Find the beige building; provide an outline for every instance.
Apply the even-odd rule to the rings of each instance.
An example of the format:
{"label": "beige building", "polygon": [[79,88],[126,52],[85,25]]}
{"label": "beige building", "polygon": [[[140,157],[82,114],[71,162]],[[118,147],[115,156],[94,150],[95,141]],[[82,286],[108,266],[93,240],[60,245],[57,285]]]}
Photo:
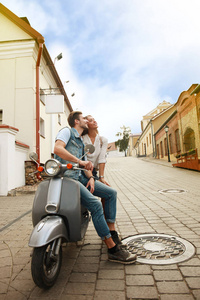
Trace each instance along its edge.
{"label": "beige building", "polygon": [[[0,107],[0,134],[15,135],[14,144],[15,142],[13,157],[15,157],[17,149],[21,148],[22,152],[20,166],[23,166],[19,175],[18,170],[14,170],[14,177],[21,177],[20,183],[16,183],[14,178],[11,180],[12,184],[8,185],[8,190],[24,184],[24,161],[28,159],[28,153],[33,151],[37,152],[40,161],[43,162],[50,157],[52,152],[55,136],[59,129],[67,125],[67,117],[72,108],[64,89],[54,64],[44,43],[44,38],[41,34],[31,27],[27,19],[18,17],[4,6],[0,3]],[[47,113],[47,97],[53,105],[55,114]],[[9,146],[5,142],[2,146],[5,151],[0,153],[0,165],[3,160],[11,160],[13,159],[2,157],[2,153],[7,153],[5,148]],[[0,174],[0,183],[4,175]],[[9,169],[9,162],[5,167]],[[1,194],[1,185],[0,186],[0,196]]]}
{"label": "beige building", "polygon": [[156,146],[154,136],[154,134],[167,118],[173,113],[175,109],[174,105],[170,104],[169,102],[163,101],[163,102],[159,104],[156,108],[143,117],[143,119],[141,122],[141,126],[142,132],[137,141],[134,147],[137,156],[146,156],[155,157],[156,153]]}
{"label": "beige building", "polygon": [[142,121],[141,122],[141,130],[144,131],[144,130],[152,118],[168,108],[170,105],[171,107],[171,103],[168,102],[164,100],[163,102],[159,104],[156,108],[151,111],[144,116],[143,117]]}
{"label": "beige building", "polygon": [[136,156],[136,152],[135,148],[134,148],[136,144],[138,139],[140,136],[140,134],[130,134],[129,139],[128,147],[127,156]]}

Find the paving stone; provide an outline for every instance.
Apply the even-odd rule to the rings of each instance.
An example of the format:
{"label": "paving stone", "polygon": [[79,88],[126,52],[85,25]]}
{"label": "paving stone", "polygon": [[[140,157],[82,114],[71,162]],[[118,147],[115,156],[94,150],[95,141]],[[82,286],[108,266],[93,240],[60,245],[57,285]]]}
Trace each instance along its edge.
{"label": "paving stone", "polygon": [[95,290],[95,284],[93,283],[80,283],[77,285],[78,284],[73,282],[69,282],[64,289],[63,296],[64,294],[69,295],[67,294],[74,295],[93,295]]}
{"label": "paving stone", "polygon": [[154,285],[154,280],[152,275],[127,275],[126,278],[126,283],[127,285],[142,286],[140,285],[146,286],[150,286]]}
{"label": "paving stone", "polygon": [[124,291],[125,286],[124,281],[120,280],[107,280],[109,279],[105,280],[99,279],[98,278],[96,286],[96,290],[100,290],[115,291]]}
{"label": "paving stone", "polygon": [[[63,296],[59,297],[59,300],[93,300],[94,298],[93,296],[85,295],[69,295],[65,296],[67,295],[61,295]],[[40,299],[42,300],[41,297]],[[33,300],[35,299],[30,299]]]}
{"label": "paving stone", "polygon": [[78,282],[76,283],[83,282],[88,282],[92,283],[96,282],[97,278],[97,275],[94,273],[73,273],[70,275],[69,282]]}
{"label": "paving stone", "polygon": [[124,266],[123,264],[115,263],[111,262],[107,260],[104,260],[100,262],[100,271],[101,269],[116,270],[124,270]]}
{"label": "paving stone", "polygon": [[130,299],[143,299],[141,300],[148,299],[159,299],[157,291],[155,287],[139,286],[129,287],[128,285],[127,290],[127,298]]}
{"label": "paving stone", "polygon": [[98,258],[100,254],[100,250],[83,250],[80,252],[80,256],[90,256],[88,257],[98,256]]}
{"label": "paving stone", "polygon": [[124,270],[100,270],[98,274],[98,278],[101,279],[124,279]]}
{"label": "paving stone", "polygon": [[194,290],[192,291],[195,298],[195,300],[200,300],[200,289],[196,290]]}
{"label": "paving stone", "polygon": [[190,276],[188,277],[193,276],[200,276],[200,267],[180,267],[180,269],[184,276]]}
{"label": "paving stone", "polygon": [[173,281],[183,280],[182,276],[180,272],[181,271],[175,270],[157,270],[156,272],[156,269],[153,273],[154,276],[156,281],[171,281],[175,280]]}
{"label": "paving stone", "polygon": [[96,300],[112,300],[110,299],[119,300],[126,300],[125,292],[121,291],[96,291],[93,299]]}
{"label": "paving stone", "polygon": [[160,296],[160,300],[194,300],[193,296],[188,294],[188,295],[181,294],[175,295],[177,294],[168,294],[166,295],[162,295]]}
{"label": "paving stone", "polygon": [[185,279],[188,285],[191,289],[196,289],[200,288],[200,277],[186,277]]}
{"label": "paving stone", "polygon": [[168,293],[175,294],[181,294],[179,293],[185,294],[189,293],[189,290],[185,282],[177,281],[167,281],[163,282],[157,282],[157,285],[159,293],[164,294]]}
{"label": "paving stone", "polygon": [[140,275],[150,274],[152,273],[151,268],[150,266],[146,265],[141,265],[137,264],[135,265],[127,265],[125,266],[125,270],[126,274],[142,274]]}
{"label": "paving stone", "polygon": [[192,258],[187,261],[180,263],[179,262],[179,266],[200,266],[200,259],[198,258]]}
{"label": "paving stone", "polygon": [[86,273],[87,272],[96,273],[98,271],[99,265],[100,264],[84,264],[76,263],[74,267],[73,266],[73,271],[76,272]]}
{"label": "paving stone", "polygon": [[82,264],[91,264],[89,263],[94,264],[98,264],[100,259],[98,256],[93,257],[85,256],[82,256],[78,257],[78,258],[76,262],[79,264],[79,263]]}
{"label": "paving stone", "polygon": [[6,294],[6,293],[8,289],[8,284],[1,282],[0,283],[0,294]]}
{"label": "paving stone", "polygon": [[178,268],[177,264],[168,264],[166,265],[153,265],[150,267],[154,270],[177,270]]}

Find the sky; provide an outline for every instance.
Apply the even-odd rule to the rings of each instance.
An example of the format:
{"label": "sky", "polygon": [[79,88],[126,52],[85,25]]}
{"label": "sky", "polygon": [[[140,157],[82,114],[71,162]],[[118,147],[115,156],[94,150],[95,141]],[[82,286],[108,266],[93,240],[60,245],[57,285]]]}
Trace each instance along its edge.
{"label": "sky", "polygon": [[[91,114],[98,121],[100,135],[107,137],[109,142],[117,141],[116,135],[122,126],[130,127],[132,133],[137,134],[141,132],[140,124],[142,117],[152,110],[164,100],[173,104],[178,100],[179,95],[193,84],[200,82],[200,17],[200,0],[71,0],[0,0],[4,5],[19,17],[27,17],[32,27],[44,36],[46,46],[53,60],[60,52],[64,57],[55,63],[56,68],[63,84],[73,109],[82,111],[84,115]],[[74,92],[75,96],[71,97]]]}

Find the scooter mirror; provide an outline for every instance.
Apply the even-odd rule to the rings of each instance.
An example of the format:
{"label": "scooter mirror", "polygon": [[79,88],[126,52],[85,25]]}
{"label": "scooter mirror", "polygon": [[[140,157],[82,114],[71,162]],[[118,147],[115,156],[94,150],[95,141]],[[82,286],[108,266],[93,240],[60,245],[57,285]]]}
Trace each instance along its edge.
{"label": "scooter mirror", "polygon": [[91,144],[86,144],[88,145],[85,145],[84,151],[87,153],[91,154],[95,151],[95,147]]}
{"label": "scooter mirror", "polygon": [[38,156],[37,153],[33,152],[32,151],[29,155],[29,158],[34,161],[37,161],[38,160]]}

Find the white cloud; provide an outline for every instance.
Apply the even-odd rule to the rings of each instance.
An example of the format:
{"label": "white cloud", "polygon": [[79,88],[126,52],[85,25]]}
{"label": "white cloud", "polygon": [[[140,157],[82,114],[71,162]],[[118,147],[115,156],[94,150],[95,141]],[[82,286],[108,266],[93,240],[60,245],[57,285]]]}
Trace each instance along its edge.
{"label": "white cloud", "polygon": [[[182,91],[188,89],[192,83],[197,83],[200,79],[200,72],[198,66],[198,59],[200,51],[199,29],[200,25],[199,13],[200,9],[200,0],[128,0],[124,1],[118,0],[84,1],[76,0],[72,1],[50,0],[41,1],[33,0],[12,0],[6,1],[1,2],[19,16],[27,16],[34,28],[44,35],[47,47],[53,59],[62,51],[63,59],[55,64],[62,81],[71,80],[65,86],[73,108],[82,110],[84,114],[92,113],[99,123],[99,130],[112,141],[122,125],[130,126],[133,133],[138,133],[140,129],[140,121],[143,116],[164,100],[174,103]],[[75,97],[70,97],[71,93],[75,93]]]}

